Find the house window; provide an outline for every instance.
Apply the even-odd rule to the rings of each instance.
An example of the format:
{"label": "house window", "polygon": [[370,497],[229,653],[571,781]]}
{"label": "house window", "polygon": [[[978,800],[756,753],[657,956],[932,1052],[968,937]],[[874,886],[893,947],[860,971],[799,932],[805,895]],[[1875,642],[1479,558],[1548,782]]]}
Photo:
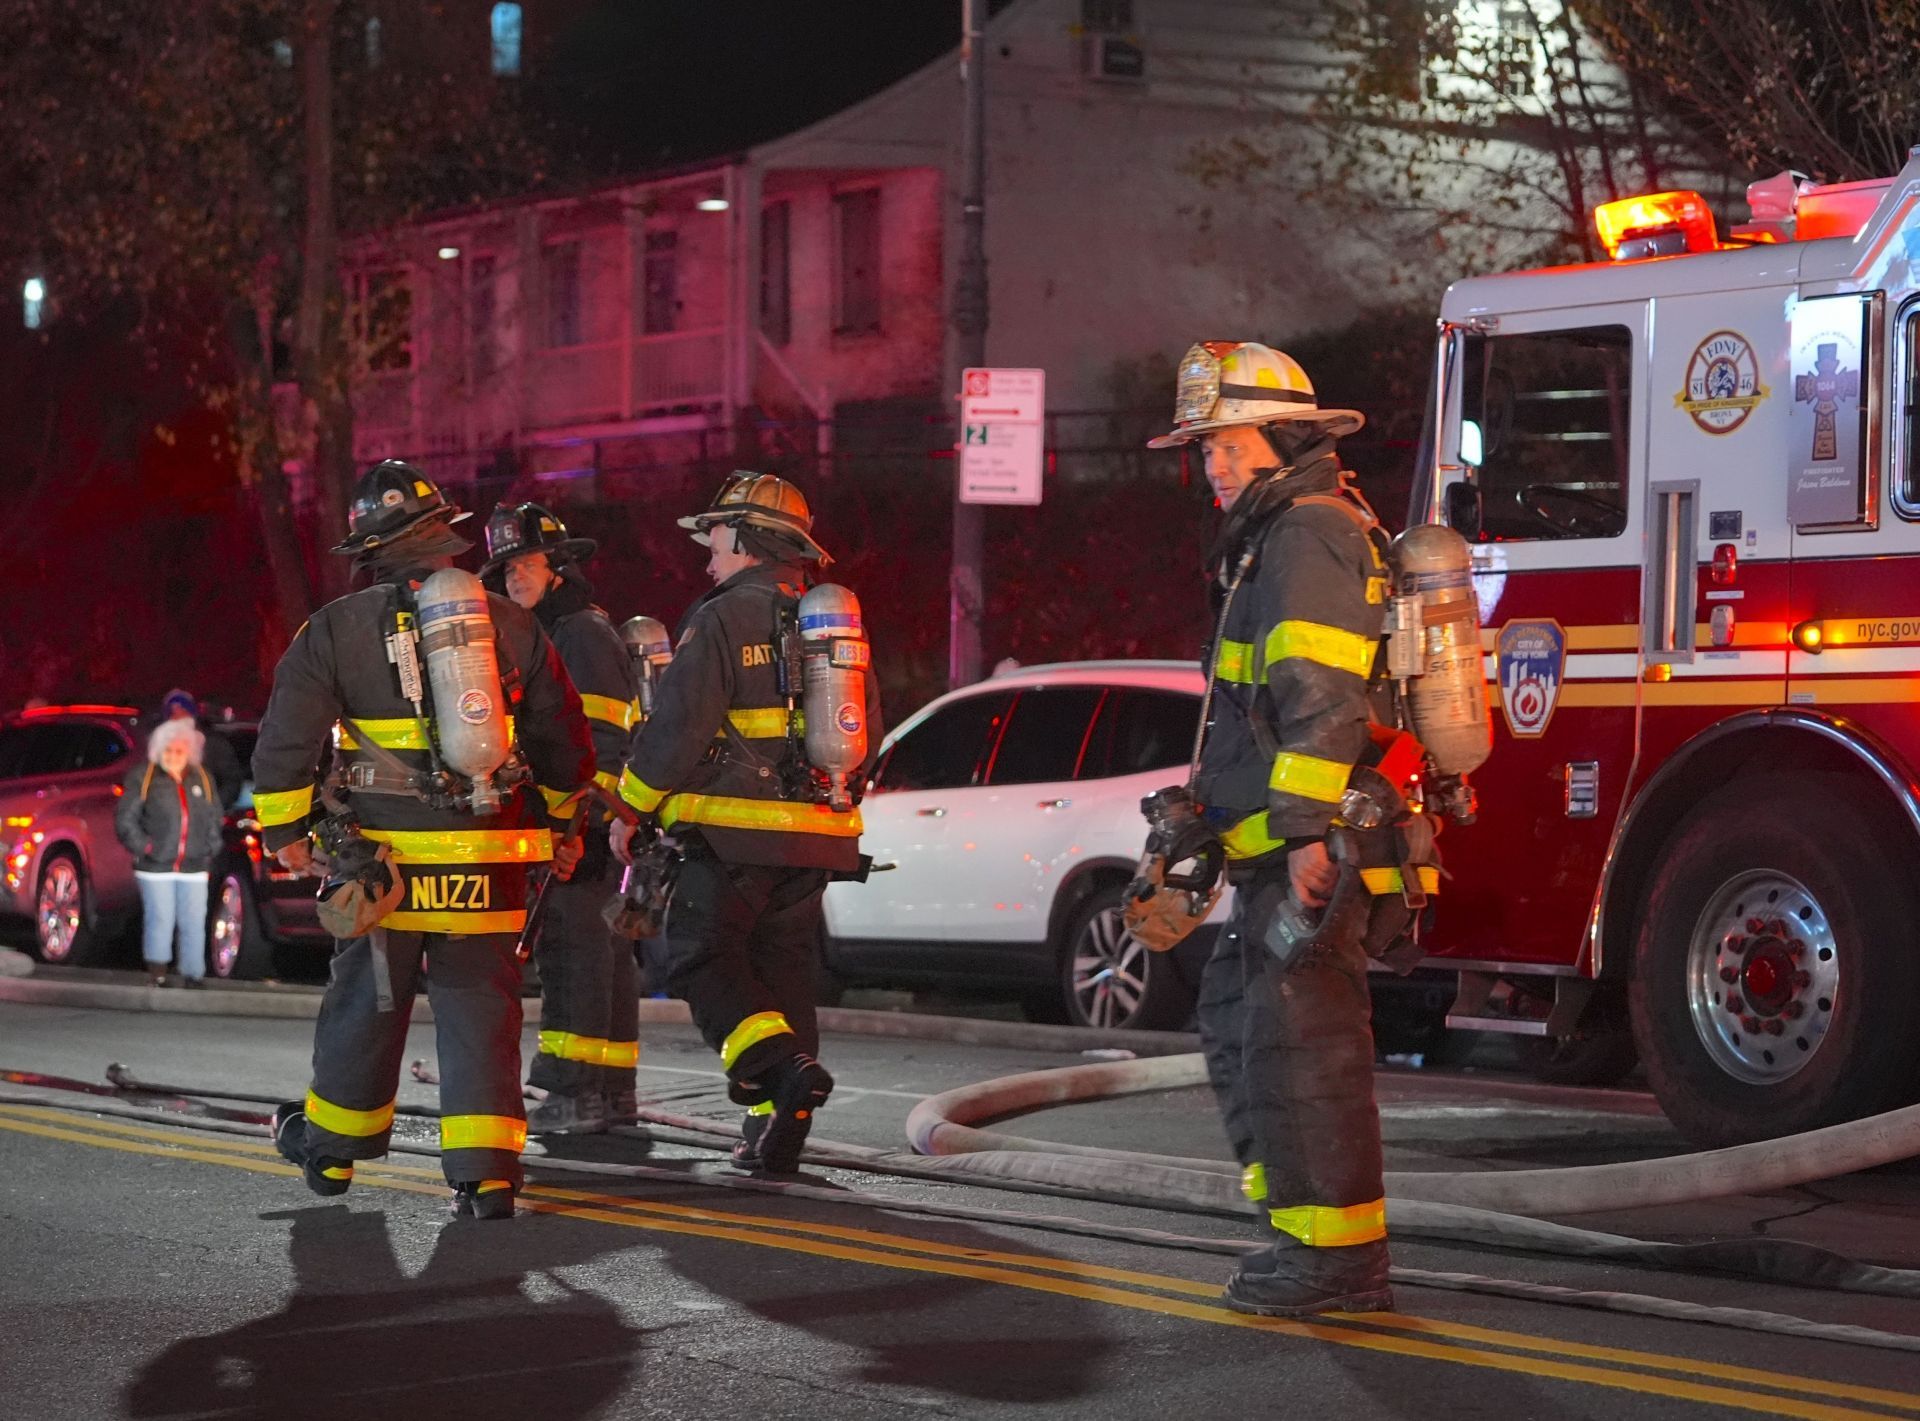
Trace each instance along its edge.
{"label": "house window", "polygon": [[360,272],[354,276],[353,306],[355,338],[365,370],[376,373],[404,371],[412,367],[411,324],[411,286],[405,270]]}
{"label": "house window", "polygon": [[516,3],[497,3],[491,9],[491,72],[498,77],[516,77],[521,73],[522,55],[523,7]]}
{"label": "house window", "polygon": [[835,328],[842,333],[871,332],[880,329],[880,189],[864,188],[838,194],[833,200],[837,251],[835,294]]}
{"label": "house window", "polygon": [[787,345],[791,338],[790,203],[782,201],[767,206],[762,213],[762,239],[760,259],[760,330],[777,347]]}
{"label": "house window", "polygon": [[468,271],[468,334],[473,376],[477,379],[491,375],[500,368],[496,329],[498,292],[496,258],[490,254],[472,258]]}
{"label": "house window", "polygon": [[582,342],[581,301],[581,243],[576,239],[548,245],[543,252],[543,266],[546,318],[546,345],[551,348],[572,347]]}
{"label": "house window", "polygon": [[666,333],[677,329],[679,305],[677,287],[677,231],[663,230],[645,233],[643,265],[643,333],[648,334]]}
{"label": "house window", "polygon": [[382,23],[378,15],[367,18],[364,29],[364,42],[366,65],[371,69],[380,67],[383,59],[382,40]]}

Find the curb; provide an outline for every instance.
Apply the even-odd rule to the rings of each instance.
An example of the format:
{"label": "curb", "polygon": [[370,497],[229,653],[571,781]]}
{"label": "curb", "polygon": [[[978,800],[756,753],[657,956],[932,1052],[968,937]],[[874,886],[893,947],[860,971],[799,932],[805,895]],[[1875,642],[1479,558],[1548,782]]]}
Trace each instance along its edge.
{"label": "curb", "polygon": [[[820,1008],[817,1016],[823,1033],[1075,1054],[1093,1050],[1124,1050],[1141,1057],[1186,1054],[1198,1049],[1197,1037],[1191,1033],[1093,1029],[847,1008]],[[33,977],[0,977],[0,1002],[45,1006],[201,1016],[296,1020],[315,1020],[323,997],[317,990],[222,985],[198,991],[115,983],[62,981]],[[692,1019],[683,1001],[643,999],[638,1004],[641,1025],[687,1024]],[[423,992],[413,1004],[412,1022],[433,1022],[431,1003]],[[541,1018],[537,998],[523,1001],[525,1023],[534,1025]]]}

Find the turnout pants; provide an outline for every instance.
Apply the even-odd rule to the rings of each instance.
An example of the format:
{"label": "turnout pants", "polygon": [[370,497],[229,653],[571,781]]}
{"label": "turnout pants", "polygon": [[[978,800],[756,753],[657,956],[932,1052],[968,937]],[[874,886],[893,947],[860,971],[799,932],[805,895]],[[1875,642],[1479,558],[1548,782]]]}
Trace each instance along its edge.
{"label": "turnout pants", "polygon": [[588,879],[577,873],[573,881],[554,883],[534,953],[543,992],[538,1048],[529,1073],[530,1084],[550,1092],[574,1096],[634,1090],[638,1055],[638,981],[632,943],[611,933],[601,912],[616,891],[616,880],[605,870]]}
{"label": "turnout pants", "polygon": [[424,954],[429,996],[433,1006],[440,1073],[442,1166],[449,1184],[504,1180],[519,1188],[526,1127],[519,1080],[520,976],[513,934],[461,935],[379,931],[337,943],[328,986],[316,1023],[312,1084],[306,1098],[307,1143],[312,1155],[350,1160],[375,1158],[387,1153],[412,1004],[420,984]]}
{"label": "turnout pants", "polygon": [[1203,973],[1198,1010],[1205,1059],[1249,1198],[1264,1211],[1282,1249],[1334,1249],[1377,1242],[1385,1237],[1382,1149],[1373,1088],[1373,1049],[1365,957],[1357,936],[1333,948],[1322,948],[1283,972],[1261,943],[1261,934],[1287,897],[1288,876],[1284,868],[1259,871],[1238,886],[1232,914]]}
{"label": "turnout pants", "polygon": [[665,930],[671,991],[688,1002],[692,1018],[708,1045],[721,1054],[723,1066],[743,1103],[755,1104],[764,1071],[797,1053],[816,1054],[819,1046],[815,992],[822,896],[829,877],[827,870],[723,863],[702,845],[689,846],[674,892]]}

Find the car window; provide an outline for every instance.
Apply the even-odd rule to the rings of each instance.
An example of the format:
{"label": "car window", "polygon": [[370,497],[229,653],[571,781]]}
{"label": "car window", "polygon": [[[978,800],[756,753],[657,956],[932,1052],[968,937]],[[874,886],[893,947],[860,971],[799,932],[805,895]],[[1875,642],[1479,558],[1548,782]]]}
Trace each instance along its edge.
{"label": "car window", "polygon": [[60,733],[65,727],[43,724],[9,726],[0,732],[0,779],[14,779],[56,773],[64,767],[60,762],[64,738]]}
{"label": "car window", "polygon": [[976,785],[983,781],[985,767],[999,736],[1013,692],[1003,691],[967,696],[943,706],[896,741],[876,776],[874,789],[881,791],[935,790]]}
{"label": "car window", "polygon": [[119,734],[105,726],[81,724],[67,727],[69,733],[62,757],[64,769],[84,771],[107,767],[119,760],[127,752],[128,744]]}
{"label": "car window", "polygon": [[1020,693],[989,769],[988,784],[1007,785],[1073,780],[1093,719],[1106,692],[1098,685],[1027,689]]}
{"label": "car window", "polygon": [[1189,693],[1119,687],[1105,699],[1077,777],[1086,779],[1121,776],[1184,767],[1189,761],[1200,712],[1200,697]]}

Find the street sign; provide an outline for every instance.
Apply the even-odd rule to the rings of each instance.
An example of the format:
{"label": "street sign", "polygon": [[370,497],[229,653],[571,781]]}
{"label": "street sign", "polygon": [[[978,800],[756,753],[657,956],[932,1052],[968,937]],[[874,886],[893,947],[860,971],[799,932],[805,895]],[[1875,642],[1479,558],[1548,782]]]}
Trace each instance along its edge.
{"label": "street sign", "polygon": [[1044,370],[969,368],[964,371],[961,397],[960,500],[967,503],[1033,505],[1041,502],[1044,449]]}

